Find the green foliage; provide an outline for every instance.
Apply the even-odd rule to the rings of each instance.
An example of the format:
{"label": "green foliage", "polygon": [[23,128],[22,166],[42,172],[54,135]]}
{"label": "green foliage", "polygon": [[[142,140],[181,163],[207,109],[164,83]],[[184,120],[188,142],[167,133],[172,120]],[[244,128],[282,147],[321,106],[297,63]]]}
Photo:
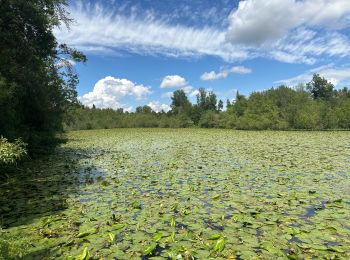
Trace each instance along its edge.
{"label": "green foliage", "polygon": [[[339,90],[332,90],[332,94],[322,94],[322,98],[315,98],[311,93],[306,91],[304,85],[300,84],[294,88],[282,86],[259,92],[253,92],[248,98],[238,93],[235,100],[227,102],[226,111],[221,111],[224,104],[221,100],[217,102],[216,95],[212,92],[207,93],[205,89],[200,89],[197,98],[197,104],[192,105],[183,90],[175,90],[172,100],[172,110],[167,113],[163,112],[159,113],[153,112],[149,106],[138,107],[135,113],[124,112],[120,109],[116,111],[111,109],[100,109],[78,106],[66,114],[65,127],[68,130],[107,128],[144,127],[183,128],[196,126],[204,128],[227,128],[249,130],[277,130],[300,129],[314,130],[333,129],[350,129],[350,91],[346,88]],[[315,75],[313,81],[307,85],[320,85],[319,80],[323,85],[330,86],[328,82]]]}
{"label": "green foliage", "polygon": [[191,106],[192,106],[185,93],[184,90],[178,90],[174,91],[172,98],[171,96],[172,101],[171,106],[173,115],[174,114],[179,114],[183,113],[188,114],[191,110]]}
{"label": "green foliage", "polygon": [[0,7],[0,107],[1,112],[0,119],[0,134],[13,139],[21,136],[28,145],[30,152],[38,144],[42,144],[38,137],[42,135],[50,139],[54,137],[56,132],[62,130],[62,118],[64,111],[68,109],[71,103],[77,102],[77,94],[75,88],[78,82],[78,78],[72,67],[71,61],[80,62],[86,62],[86,56],[64,44],[58,44],[53,33],[53,28],[63,23],[67,25],[71,22],[64,8],[67,4],[66,0],[23,1],[19,0],[2,0]]}
{"label": "green foliage", "polygon": [[[209,110],[213,110],[213,111],[217,110],[217,99],[216,95],[213,91],[209,91],[208,94],[204,88],[200,88],[199,91],[199,93],[197,95],[197,104],[199,108],[203,111]],[[222,106],[222,103],[219,105]]]}
{"label": "green foliage", "polygon": [[110,130],[75,131],[67,133],[68,142],[58,149],[56,153],[27,163],[17,169],[17,174],[10,174],[0,186],[0,212],[1,220],[0,259],[123,259],[289,259],[350,259],[350,249],[349,224],[350,220],[350,177],[348,173],[350,148],[348,144],[349,134],[343,131],[331,132],[281,131],[246,131],[191,129],[116,129]]}
{"label": "green foliage", "polygon": [[217,113],[211,110],[209,110],[202,114],[202,115],[198,124],[200,127],[205,128],[218,128],[220,124],[220,115]]}
{"label": "green foliage", "polygon": [[26,147],[26,144],[20,139],[15,140],[13,143],[8,142],[7,138],[0,137],[0,166],[3,165],[12,165],[19,161],[22,158],[27,154],[25,147]]}
{"label": "green foliage", "polygon": [[323,104],[320,102],[312,102],[310,101],[300,108],[297,112],[296,116],[295,125],[297,129],[307,129],[316,130],[323,129],[323,124],[321,115],[321,111]]}
{"label": "green foliage", "polygon": [[307,84],[307,88],[311,93],[314,99],[321,99],[328,100],[332,97],[334,92],[333,91],[334,87],[332,83],[328,82],[325,78],[321,77],[317,74],[313,74],[313,79]]}

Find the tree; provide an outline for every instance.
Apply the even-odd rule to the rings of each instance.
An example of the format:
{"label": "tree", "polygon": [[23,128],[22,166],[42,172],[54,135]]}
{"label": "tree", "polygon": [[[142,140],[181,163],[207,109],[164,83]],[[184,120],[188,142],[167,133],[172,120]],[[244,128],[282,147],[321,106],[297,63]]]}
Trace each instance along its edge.
{"label": "tree", "polygon": [[202,111],[197,104],[196,104],[191,107],[190,117],[192,121],[193,121],[195,125],[198,125],[198,123],[201,117]]}
{"label": "tree", "polygon": [[218,105],[218,111],[222,111],[223,107],[223,101],[221,100],[219,100]]}
{"label": "tree", "polygon": [[62,123],[63,113],[71,103],[77,103],[77,94],[75,88],[78,82],[78,78],[72,67],[72,61],[85,62],[86,58],[83,54],[63,44],[59,45],[54,37],[53,28],[63,23],[67,25],[71,22],[64,8],[67,4],[67,0],[35,0],[31,1],[15,0],[2,0],[0,6],[0,108],[3,116],[0,116],[0,134],[12,138],[22,136],[31,148],[42,143],[41,139],[46,139],[45,143],[54,136],[55,132],[62,129]]}
{"label": "tree", "polygon": [[209,91],[211,92],[208,92],[208,96],[206,98],[206,110],[210,110],[215,111],[217,110],[217,99],[216,95],[213,91]]}
{"label": "tree", "polygon": [[296,128],[301,129],[307,129],[316,130],[323,129],[323,122],[321,114],[321,111],[323,104],[319,102],[310,101],[310,102],[304,104],[297,113],[296,116]]}
{"label": "tree", "polygon": [[136,113],[141,113],[148,114],[152,113],[152,111],[151,107],[150,107],[146,105],[144,106],[140,106],[136,108]]}
{"label": "tree", "polygon": [[207,94],[205,89],[203,88],[199,88],[198,93],[196,96],[197,100],[197,104],[200,109],[204,111],[204,110],[208,109],[206,107],[206,102]]}
{"label": "tree", "polygon": [[220,115],[212,110],[207,110],[207,111],[203,113],[198,124],[200,127],[205,128],[215,128],[219,127],[220,121]]}
{"label": "tree", "polygon": [[308,84],[307,82],[307,88],[311,93],[313,98],[317,100],[317,99],[330,100],[330,99],[333,95],[333,93],[334,85],[330,82],[328,82],[325,78],[321,77],[317,74],[315,74],[314,73],[313,78]]}
{"label": "tree", "polygon": [[248,101],[247,100],[244,95],[240,95],[238,91],[237,91],[236,95],[236,99],[233,105],[233,108],[237,116],[243,116],[244,113],[246,109]]}
{"label": "tree", "polygon": [[213,110],[213,111],[217,110],[217,99],[216,95],[213,91],[209,91],[208,94],[204,88],[200,88],[199,91],[199,93],[197,95],[197,104],[199,108],[203,111],[209,110]]}
{"label": "tree", "polygon": [[172,111],[176,114],[180,112],[189,112],[187,111],[191,106],[191,104],[188,99],[183,89],[174,91],[172,98],[171,96],[172,101],[171,105]]}
{"label": "tree", "polygon": [[221,111],[223,103],[220,99],[216,107],[216,97],[215,93],[200,89],[197,99],[197,104],[192,105],[183,91],[176,91],[172,99],[172,106],[174,110],[166,113],[159,113],[149,112],[149,107],[145,106],[136,109],[137,113],[130,113],[108,109],[101,109],[79,108],[80,112],[74,116],[75,120],[70,120],[66,125],[71,129],[125,127],[186,127],[197,126],[207,128],[219,127],[224,128],[265,130],[266,129],[280,130],[295,129],[350,129],[350,94],[349,89],[333,90],[331,100],[313,99],[309,92],[305,91],[302,84],[294,88],[281,86],[264,91],[253,92],[250,96],[246,97],[237,93],[235,100],[229,103],[226,111]]}

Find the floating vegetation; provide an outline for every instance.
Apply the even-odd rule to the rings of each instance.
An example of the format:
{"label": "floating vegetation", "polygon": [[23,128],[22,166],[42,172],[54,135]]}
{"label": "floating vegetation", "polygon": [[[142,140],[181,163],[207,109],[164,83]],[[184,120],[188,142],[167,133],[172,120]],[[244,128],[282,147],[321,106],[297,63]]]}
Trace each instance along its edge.
{"label": "floating vegetation", "polygon": [[0,183],[0,259],[22,258],[27,259],[240,259],[350,259],[350,136],[348,132],[265,132],[189,129],[119,129],[115,130],[81,131],[68,133],[68,142],[60,147],[54,155],[27,163],[15,172],[7,174],[6,182]]}

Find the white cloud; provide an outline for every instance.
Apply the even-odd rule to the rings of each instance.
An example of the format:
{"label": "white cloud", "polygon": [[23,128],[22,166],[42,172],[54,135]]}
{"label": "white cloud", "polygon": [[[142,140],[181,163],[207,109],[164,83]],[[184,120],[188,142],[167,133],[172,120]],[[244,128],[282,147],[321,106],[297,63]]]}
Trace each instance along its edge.
{"label": "white cloud", "polygon": [[205,72],[205,73],[201,75],[201,80],[207,81],[210,80],[214,80],[222,78],[226,78],[229,74],[237,73],[235,74],[248,74],[252,72],[251,69],[247,68],[243,66],[235,66],[229,69],[222,69],[218,72],[213,71],[209,72]]}
{"label": "white cloud", "polygon": [[350,1],[346,0],[310,0],[306,1],[290,0],[247,0],[239,2],[238,8],[232,12],[229,18],[230,26],[226,36],[231,43],[238,44],[261,44],[270,41],[274,41],[283,37],[291,30],[301,26],[311,26],[327,27],[333,29],[340,29],[349,26]]}
{"label": "white cloud", "polygon": [[274,83],[283,84],[284,84],[288,86],[295,86],[300,83],[305,83],[310,82],[314,74],[316,73],[325,78],[331,82],[336,86],[346,86],[350,85],[350,67],[335,67],[333,63],[328,65],[319,67],[308,71],[295,77],[278,81]]}
{"label": "white cloud", "polygon": [[191,86],[186,86],[182,88],[181,89],[187,94],[188,94],[192,91],[193,87]]}
{"label": "white cloud", "polygon": [[201,80],[207,81],[209,80],[213,80],[221,78],[226,78],[228,75],[228,73],[221,72],[217,73],[214,71],[209,71],[211,72],[206,72],[201,75]]}
{"label": "white cloud", "polygon": [[190,93],[190,97],[195,97],[199,94],[199,90],[197,89],[195,90]]}
{"label": "white cloud", "polygon": [[94,105],[99,108],[111,108],[115,109],[119,108],[123,108],[128,111],[133,108],[122,103],[123,98],[130,97],[140,100],[144,98],[151,93],[150,88],[142,85],[138,85],[126,79],[120,79],[109,76],[107,76],[96,83],[92,91],[77,98],[85,105],[91,107]]}
{"label": "white cloud", "polygon": [[[187,84],[189,83],[182,77],[178,75],[169,75],[163,78],[160,88],[178,88],[184,91],[187,95],[191,94],[193,87]],[[161,97],[164,98],[170,98],[173,96],[173,92],[165,92],[167,93],[163,93]]]}
{"label": "white cloud", "polygon": [[165,112],[169,112],[167,111],[171,110],[170,106],[166,104],[162,104],[158,101],[153,101],[148,104],[148,105],[153,111],[157,112],[157,113],[162,111],[163,110]]}
{"label": "white cloud", "polygon": [[232,73],[241,74],[250,74],[252,72],[251,69],[247,68],[243,66],[234,66],[236,67],[232,67],[231,71]]}
{"label": "white cloud", "polygon": [[[200,88],[199,88],[197,89],[196,89],[192,91],[189,93],[188,92],[190,98],[191,96],[192,98],[197,96],[200,92],[199,91]],[[210,92],[214,90],[211,88],[204,88],[206,92]],[[220,93],[218,92],[214,93],[216,94]]]}
{"label": "white cloud", "polygon": [[237,9],[233,10],[227,20],[229,25],[226,29],[222,27],[192,27],[173,23],[162,16],[153,15],[146,11],[144,15],[129,13],[123,13],[122,8],[118,11],[111,9],[105,9],[101,4],[88,4],[84,1],[78,0],[70,6],[69,12],[76,22],[71,26],[71,30],[55,28],[55,35],[60,42],[64,42],[85,52],[104,55],[121,55],[125,52],[147,55],[162,55],[172,57],[199,57],[204,55],[217,56],[228,62],[239,61],[261,57],[288,63],[301,63],[312,64],[322,57],[334,58],[339,57],[345,57],[350,55],[350,42],[348,37],[340,30],[350,26],[350,0],[250,0],[240,1]]}
{"label": "white cloud", "polygon": [[[180,89],[184,91],[187,95],[191,95],[193,88],[192,86],[188,85],[186,86],[185,86],[181,88]],[[171,98],[173,96],[173,92],[167,92],[165,93],[164,93],[160,96],[163,98]]]}
{"label": "white cloud", "polygon": [[178,75],[167,75],[169,76],[165,76],[162,81],[160,87],[163,88],[172,88],[183,87],[187,85],[187,84],[186,80],[182,77]]}
{"label": "white cloud", "polygon": [[173,96],[173,92],[167,92],[165,93],[164,93],[160,96],[163,98],[171,98]]}
{"label": "white cloud", "polygon": [[96,52],[99,50],[103,53],[109,52],[115,50],[124,50],[134,53],[154,55],[159,54],[174,57],[189,57],[205,55],[219,56],[226,60],[247,59],[248,53],[241,48],[233,46],[225,41],[225,32],[213,27],[196,28],[175,24],[175,25],[161,19],[155,20],[154,16],[124,16],[111,10],[104,9],[101,5],[97,4],[93,5],[87,4],[82,1],[76,1],[76,4],[71,5],[69,11],[76,22],[71,26],[71,30],[60,28],[55,29],[55,34],[59,41],[67,43],[83,50]]}
{"label": "white cloud", "polygon": [[317,57],[323,56],[325,55],[329,57],[344,57],[348,55],[350,51],[350,46],[349,39],[345,36],[336,32],[318,32],[303,28],[299,28],[289,33],[288,35],[274,43],[270,52],[270,56],[275,59],[281,61],[291,63],[304,63],[311,64],[315,63]]}

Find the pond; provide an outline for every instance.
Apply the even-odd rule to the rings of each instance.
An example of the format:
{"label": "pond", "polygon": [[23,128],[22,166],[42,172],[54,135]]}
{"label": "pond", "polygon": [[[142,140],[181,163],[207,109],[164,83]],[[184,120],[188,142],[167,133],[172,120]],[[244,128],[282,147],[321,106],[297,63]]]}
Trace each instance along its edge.
{"label": "pond", "polygon": [[112,130],[79,131],[67,133],[68,142],[60,146],[54,154],[27,162],[0,184],[0,259],[22,258],[27,259],[173,259],[303,259],[307,258],[350,259],[350,132],[273,132],[191,129],[116,129]]}

